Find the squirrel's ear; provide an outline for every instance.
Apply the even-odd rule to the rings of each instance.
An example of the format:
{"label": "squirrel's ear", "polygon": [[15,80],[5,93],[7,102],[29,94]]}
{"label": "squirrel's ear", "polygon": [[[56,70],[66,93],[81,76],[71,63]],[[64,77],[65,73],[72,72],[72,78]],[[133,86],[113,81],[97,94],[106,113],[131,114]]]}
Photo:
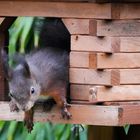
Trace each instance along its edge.
{"label": "squirrel's ear", "polygon": [[24,55],[23,54],[15,53],[13,57],[14,62],[17,64],[23,65],[22,66],[22,70],[23,76],[28,77],[26,78],[30,78],[30,69],[28,64],[26,60]]}
{"label": "squirrel's ear", "polygon": [[25,59],[23,62],[22,60],[23,72],[24,76],[28,78],[30,78],[30,69],[28,64]]}
{"label": "squirrel's ear", "polygon": [[8,55],[4,49],[1,49],[1,60],[3,67],[5,76],[7,80],[11,80],[12,79],[13,71],[9,66],[8,62],[9,60],[9,59]]}

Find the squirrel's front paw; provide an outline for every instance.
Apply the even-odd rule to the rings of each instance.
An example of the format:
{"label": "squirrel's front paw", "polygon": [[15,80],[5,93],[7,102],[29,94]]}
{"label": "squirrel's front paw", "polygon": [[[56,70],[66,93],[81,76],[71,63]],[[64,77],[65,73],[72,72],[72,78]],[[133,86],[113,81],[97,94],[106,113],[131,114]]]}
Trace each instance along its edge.
{"label": "squirrel's front paw", "polygon": [[17,111],[18,113],[19,109],[15,103],[11,100],[9,103],[11,113],[12,112]]}
{"label": "squirrel's front paw", "polygon": [[28,130],[28,131],[30,134],[33,129],[34,123],[33,125],[33,120],[30,119],[26,120],[28,119],[24,119],[24,126],[26,126]]}
{"label": "squirrel's front paw", "polygon": [[28,130],[28,131],[30,134],[33,129],[34,124],[33,123],[33,110],[32,109],[30,110],[25,112],[24,121],[24,126],[26,126]]}
{"label": "squirrel's front paw", "polygon": [[61,109],[61,113],[63,118],[66,119],[71,119],[72,115],[70,113],[67,109],[67,107],[71,107],[68,105],[67,106]]}

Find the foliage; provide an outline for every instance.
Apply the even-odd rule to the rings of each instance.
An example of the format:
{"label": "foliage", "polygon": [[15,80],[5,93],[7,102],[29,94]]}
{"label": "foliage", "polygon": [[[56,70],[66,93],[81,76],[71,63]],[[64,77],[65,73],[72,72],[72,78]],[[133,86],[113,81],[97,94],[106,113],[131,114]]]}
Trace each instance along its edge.
{"label": "foliage", "polygon": [[[12,122],[0,121],[0,140],[86,140],[87,138],[87,127],[84,127],[84,131],[79,129],[81,127],[77,125],[60,124],[44,123],[35,123],[34,128],[31,134],[28,134],[28,133],[22,122],[10,121]],[[13,54],[17,51],[21,53],[24,53],[29,50],[34,46],[37,47],[38,45],[40,28],[41,28],[43,21],[44,18],[26,17],[19,17],[13,24],[9,30],[10,37],[9,44],[9,55]]]}
{"label": "foliage", "polygon": [[128,124],[123,127],[126,135],[127,135],[130,128],[130,125]]}
{"label": "foliage", "polygon": [[81,139],[79,140],[86,140],[86,133],[87,129],[85,129],[82,133],[81,131],[78,137],[75,135],[71,135],[73,134],[71,130],[72,125],[58,124],[44,123],[46,124],[40,123],[35,123],[33,131],[32,130],[31,134],[28,133],[25,127],[24,127],[22,122],[18,122],[14,121],[10,122],[0,121],[0,139],[3,140],[75,140]]}

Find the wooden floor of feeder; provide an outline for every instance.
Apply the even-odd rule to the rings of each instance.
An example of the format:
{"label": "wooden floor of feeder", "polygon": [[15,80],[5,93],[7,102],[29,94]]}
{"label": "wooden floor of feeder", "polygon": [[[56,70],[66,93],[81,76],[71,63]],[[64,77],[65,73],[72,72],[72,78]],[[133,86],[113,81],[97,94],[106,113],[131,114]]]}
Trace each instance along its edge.
{"label": "wooden floor of feeder", "polygon": [[[70,111],[72,115],[72,119],[68,120],[63,120],[59,111],[59,108],[55,107],[53,107],[51,111],[47,112],[43,112],[42,108],[43,107],[39,106],[35,109],[34,120],[36,122],[46,122],[63,123],[82,124],[95,125],[114,126],[121,126],[127,124],[140,124],[140,105],[129,105],[125,106],[125,105],[115,106],[111,106],[91,105],[79,105],[73,104],[69,110]],[[24,113],[25,112],[10,112],[9,106],[8,102],[0,102],[0,120],[6,120],[6,121],[10,120],[23,121]]]}

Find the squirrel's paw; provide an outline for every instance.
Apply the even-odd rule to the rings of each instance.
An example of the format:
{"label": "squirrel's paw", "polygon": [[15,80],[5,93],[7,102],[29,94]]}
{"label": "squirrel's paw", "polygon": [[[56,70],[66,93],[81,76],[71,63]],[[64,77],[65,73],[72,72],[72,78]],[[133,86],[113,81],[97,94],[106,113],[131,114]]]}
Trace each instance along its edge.
{"label": "squirrel's paw", "polygon": [[12,112],[17,111],[18,113],[19,109],[16,104],[12,101],[9,102],[10,110]]}
{"label": "squirrel's paw", "polygon": [[61,108],[61,113],[63,118],[66,119],[71,119],[72,115],[70,113],[65,106],[62,110]]}
{"label": "squirrel's paw", "polygon": [[34,127],[33,121],[29,119],[29,120],[24,119],[24,126],[26,126],[28,130],[28,131],[30,134],[33,129],[33,125]]}
{"label": "squirrel's paw", "polygon": [[28,131],[30,134],[33,129],[34,124],[33,123],[33,109],[30,110],[26,111],[25,110],[24,122],[24,126],[26,126],[28,130]]}

